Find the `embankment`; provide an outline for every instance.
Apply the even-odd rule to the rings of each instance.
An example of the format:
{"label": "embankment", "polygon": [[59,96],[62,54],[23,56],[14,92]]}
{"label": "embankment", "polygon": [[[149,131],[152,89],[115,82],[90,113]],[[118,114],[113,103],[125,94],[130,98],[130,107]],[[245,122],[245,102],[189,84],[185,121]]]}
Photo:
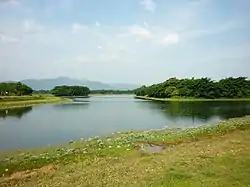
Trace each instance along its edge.
{"label": "embankment", "polygon": [[10,96],[0,97],[0,110],[7,109],[22,107],[26,107],[40,104],[53,103],[59,102],[63,102],[72,101],[71,99],[67,98],[53,97],[55,96],[49,95],[34,95],[32,96]]}

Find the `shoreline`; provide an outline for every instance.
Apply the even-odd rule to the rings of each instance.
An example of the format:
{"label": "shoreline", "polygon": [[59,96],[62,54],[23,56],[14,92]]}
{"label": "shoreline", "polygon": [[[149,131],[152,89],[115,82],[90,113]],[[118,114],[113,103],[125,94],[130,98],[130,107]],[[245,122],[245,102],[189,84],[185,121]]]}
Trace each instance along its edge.
{"label": "shoreline", "polygon": [[89,97],[102,96],[115,96],[113,97],[118,96],[135,96],[135,94],[103,94],[100,93],[96,94],[89,94]]}
{"label": "shoreline", "polygon": [[174,101],[178,102],[178,101],[183,102],[187,102],[204,101],[249,101],[250,103],[250,98],[225,98],[211,99],[195,98],[156,98],[144,96],[134,96],[135,99],[140,99],[152,101]]}
{"label": "shoreline", "polygon": [[86,140],[82,139],[77,141],[72,141],[59,145],[52,145],[52,147],[29,148],[21,150],[0,151],[0,176],[9,176],[13,173],[25,170],[30,170],[40,168],[47,165],[59,163],[62,164],[68,164],[83,160],[92,160],[93,158],[114,157],[124,156],[134,154],[138,154],[138,146],[143,145],[154,145],[166,147],[178,146],[182,144],[204,140],[226,135],[238,131],[250,131],[250,116],[244,116],[246,117],[234,118],[211,125],[187,129],[172,129],[137,131],[122,132],[113,133],[109,136],[101,138],[102,137],[94,137]]}
{"label": "shoreline", "polygon": [[[17,108],[21,108],[33,106],[37,105],[53,103],[68,102],[72,101],[72,99],[66,98],[55,97],[53,96],[41,95],[43,96],[15,96],[1,97],[7,100],[5,101],[0,101],[0,110],[5,110]],[[9,100],[11,101],[8,101]]]}

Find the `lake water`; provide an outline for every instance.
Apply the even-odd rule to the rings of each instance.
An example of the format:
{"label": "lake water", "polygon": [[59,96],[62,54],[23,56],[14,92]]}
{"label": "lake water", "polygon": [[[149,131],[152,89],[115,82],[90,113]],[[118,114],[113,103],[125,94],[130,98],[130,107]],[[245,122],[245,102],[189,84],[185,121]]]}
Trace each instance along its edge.
{"label": "lake water", "polygon": [[87,138],[97,136],[109,135],[113,132],[134,130],[155,129],[171,127],[185,128],[209,124],[233,117],[245,116],[250,114],[250,102],[157,102],[135,99],[131,96],[102,96],[98,97],[83,98],[71,103],[49,104],[17,109],[0,111],[0,150],[25,148],[29,147],[44,146],[51,144],[56,144],[66,142],[72,140],[77,140],[81,138]]}

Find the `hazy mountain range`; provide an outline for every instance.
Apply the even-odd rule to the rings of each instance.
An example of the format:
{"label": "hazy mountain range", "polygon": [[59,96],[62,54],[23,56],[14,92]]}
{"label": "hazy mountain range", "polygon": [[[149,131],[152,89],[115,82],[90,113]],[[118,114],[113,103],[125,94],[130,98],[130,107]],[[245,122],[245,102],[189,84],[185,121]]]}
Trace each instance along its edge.
{"label": "hazy mountain range", "polygon": [[140,85],[131,84],[123,83],[114,83],[110,84],[108,83],[104,83],[97,81],[84,80],[74,79],[66,77],[58,77],[58,78],[38,79],[27,79],[20,81],[35,90],[50,90],[59,85],[73,85],[86,86],[90,88],[92,90],[106,89],[119,90],[127,90],[134,89],[140,87]]}

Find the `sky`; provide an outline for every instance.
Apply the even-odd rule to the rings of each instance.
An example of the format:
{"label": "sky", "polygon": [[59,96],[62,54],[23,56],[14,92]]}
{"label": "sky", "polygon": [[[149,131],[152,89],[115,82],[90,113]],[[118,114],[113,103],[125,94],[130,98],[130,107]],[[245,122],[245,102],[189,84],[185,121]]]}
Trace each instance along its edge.
{"label": "sky", "polygon": [[122,83],[151,84],[161,82],[171,77],[209,77],[215,80],[230,76],[250,76],[250,0],[117,0],[0,0],[0,81],[59,77],[63,76],[80,79],[96,80],[109,83]]}

